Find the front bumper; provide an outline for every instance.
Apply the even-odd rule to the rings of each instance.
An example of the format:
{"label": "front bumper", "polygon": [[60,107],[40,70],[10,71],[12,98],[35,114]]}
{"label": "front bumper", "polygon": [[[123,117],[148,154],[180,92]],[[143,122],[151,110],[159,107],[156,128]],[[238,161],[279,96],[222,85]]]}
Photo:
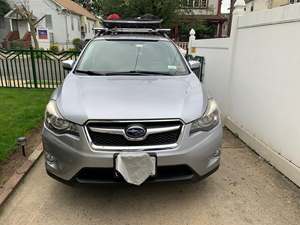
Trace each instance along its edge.
{"label": "front bumper", "polygon": [[[80,138],[68,134],[62,135],[58,135],[49,130],[48,128],[44,127],[42,135],[43,145],[46,157],[46,169],[49,175],[64,182],[69,181],[76,181],[82,183],[102,183],[121,182],[120,178],[113,177],[113,158],[116,151],[101,151],[92,149],[87,139],[84,129],[79,126]],[[185,125],[183,131],[181,140],[176,148],[164,150],[152,150],[147,152],[157,154],[157,160],[158,172],[157,177],[147,179],[151,182],[176,181],[187,180],[197,180],[211,174],[219,168],[220,160],[220,147],[222,139],[222,128],[220,123],[216,128],[208,132],[200,132],[189,136],[190,125]],[[92,171],[93,175],[85,176],[87,171]],[[97,177],[95,175],[102,175]]]}

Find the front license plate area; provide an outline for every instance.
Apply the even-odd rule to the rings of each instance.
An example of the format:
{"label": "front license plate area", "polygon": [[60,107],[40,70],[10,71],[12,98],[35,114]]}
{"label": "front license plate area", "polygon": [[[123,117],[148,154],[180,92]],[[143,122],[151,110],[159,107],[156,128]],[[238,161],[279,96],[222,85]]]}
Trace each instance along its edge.
{"label": "front license plate area", "polygon": [[[116,161],[119,153],[115,153],[113,157],[113,163],[114,177],[118,179],[122,178],[122,176],[116,169]],[[154,153],[148,153],[149,156],[154,160],[155,164],[155,166],[154,166],[152,174],[149,176],[152,178],[156,176],[157,172],[157,155]]]}

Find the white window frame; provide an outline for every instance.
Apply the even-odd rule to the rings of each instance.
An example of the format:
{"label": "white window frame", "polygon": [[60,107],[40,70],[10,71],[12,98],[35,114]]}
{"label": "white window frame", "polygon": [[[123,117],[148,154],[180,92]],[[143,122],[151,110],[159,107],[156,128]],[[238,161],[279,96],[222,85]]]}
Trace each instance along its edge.
{"label": "white window frame", "polygon": [[54,29],[53,28],[53,24],[52,15],[50,14],[46,14],[45,17],[45,24],[46,28],[48,28],[50,30]]}
{"label": "white window frame", "polygon": [[71,13],[71,30],[74,31],[74,17]]}

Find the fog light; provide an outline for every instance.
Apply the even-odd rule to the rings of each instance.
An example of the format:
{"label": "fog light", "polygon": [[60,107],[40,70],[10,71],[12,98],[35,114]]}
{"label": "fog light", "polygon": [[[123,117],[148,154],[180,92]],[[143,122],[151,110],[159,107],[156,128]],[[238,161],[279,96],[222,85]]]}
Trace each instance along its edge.
{"label": "fog light", "polygon": [[46,163],[49,167],[50,167],[56,170],[57,168],[57,161],[55,157],[56,156],[54,156],[51,154],[47,152],[45,153]]}
{"label": "fog light", "polygon": [[56,161],[56,158],[52,155],[51,154],[46,152],[45,157],[46,155],[46,159],[48,162],[52,162]]}
{"label": "fog light", "polygon": [[210,167],[214,165],[220,160],[220,156],[221,152],[219,148],[211,155],[210,159],[209,157],[208,167]]}
{"label": "fog light", "polygon": [[213,159],[215,157],[219,157],[221,153],[220,149],[217,149],[213,155]]}

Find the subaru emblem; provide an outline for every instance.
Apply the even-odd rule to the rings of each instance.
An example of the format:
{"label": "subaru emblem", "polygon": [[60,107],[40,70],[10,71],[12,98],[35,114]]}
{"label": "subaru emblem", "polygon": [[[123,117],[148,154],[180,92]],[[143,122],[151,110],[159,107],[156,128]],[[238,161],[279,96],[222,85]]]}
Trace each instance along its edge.
{"label": "subaru emblem", "polygon": [[139,140],[143,140],[145,138],[146,134],[147,133],[146,128],[145,128],[141,125],[130,125],[125,131],[126,138],[129,140],[134,140],[138,141]]}

